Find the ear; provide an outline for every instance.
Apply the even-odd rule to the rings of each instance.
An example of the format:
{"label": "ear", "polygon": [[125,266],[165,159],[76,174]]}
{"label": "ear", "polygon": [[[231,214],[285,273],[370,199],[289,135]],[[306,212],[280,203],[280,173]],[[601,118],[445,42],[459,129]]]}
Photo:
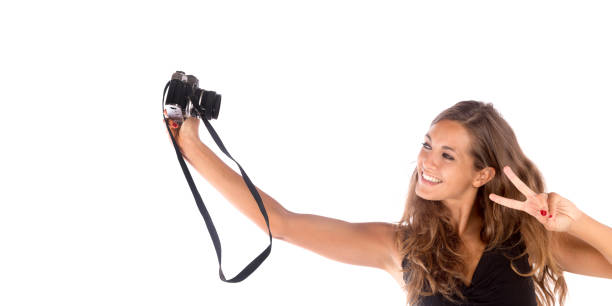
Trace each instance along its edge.
{"label": "ear", "polygon": [[495,177],[495,169],[492,167],[487,167],[483,169],[479,171],[478,171],[473,181],[472,185],[476,188],[480,187],[488,182]]}

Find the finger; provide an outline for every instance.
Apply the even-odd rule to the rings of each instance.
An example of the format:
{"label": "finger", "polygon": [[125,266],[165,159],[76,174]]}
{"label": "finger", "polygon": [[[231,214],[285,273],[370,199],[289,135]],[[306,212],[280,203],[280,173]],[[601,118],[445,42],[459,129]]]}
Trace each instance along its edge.
{"label": "finger", "polygon": [[[164,120],[164,124],[165,126],[169,126],[170,131],[174,137],[175,139],[177,136],[177,132],[178,124],[172,120],[170,119],[165,119]],[[171,138],[170,133],[169,134],[167,130],[168,137]],[[166,125],[166,120],[167,120],[168,123]]]}
{"label": "finger", "polygon": [[168,124],[169,125],[171,129],[177,129],[179,127],[178,123],[177,123],[173,120],[168,118],[167,120]]}
{"label": "finger", "polygon": [[547,223],[549,218],[550,209],[549,208],[548,197],[548,193],[541,193],[525,201],[526,211],[527,212],[538,219],[542,223]]}
{"label": "finger", "polygon": [[512,199],[506,198],[492,193],[489,195],[489,199],[494,202],[504,206],[518,210],[524,211],[525,204],[523,201],[519,201]]}
{"label": "finger", "polygon": [[550,219],[552,218],[554,217],[552,216],[557,214],[558,202],[560,200],[560,196],[556,193],[554,192],[550,192],[548,198],[549,209],[548,214],[546,217]]}
{"label": "finger", "polygon": [[536,195],[536,193],[529,188],[512,170],[509,166],[505,166],[503,169],[505,174],[507,175],[510,180],[519,191],[528,198]]}

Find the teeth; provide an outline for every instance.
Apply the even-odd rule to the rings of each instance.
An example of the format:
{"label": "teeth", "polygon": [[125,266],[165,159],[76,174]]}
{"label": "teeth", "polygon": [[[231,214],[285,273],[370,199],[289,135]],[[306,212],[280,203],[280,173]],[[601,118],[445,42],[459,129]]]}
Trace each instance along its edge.
{"label": "teeth", "polygon": [[428,174],[422,173],[422,176],[427,180],[432,182],[437,183],[441,182],[441,180],[437,179],[427,175]]}

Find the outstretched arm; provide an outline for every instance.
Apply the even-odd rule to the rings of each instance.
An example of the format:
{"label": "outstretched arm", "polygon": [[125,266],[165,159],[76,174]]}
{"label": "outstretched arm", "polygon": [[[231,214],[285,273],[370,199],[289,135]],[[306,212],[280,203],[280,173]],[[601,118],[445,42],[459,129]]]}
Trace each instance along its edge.
{"label": "outstretched arm", "polygon": [[[184,140],[183,144],[181,147],[185,158],[197,171],[200,175],[204,178],[217,190],[238,210],[252,221],[267,234],[268,230],[265,220],[253,196],[244,181],[241,175],[236,172],[222,160],[209,148],[197,138],[189,138]],[[280,233],[288,211],[270,196],[255,186],[261,198],[269,219],[270,231],[274,238],[280,238]]]}
{"label": "outstretched arm", "polygon": [[[396,272],[397,254],[394,247],[394,238],[395,224],[380,222],[353,223],[331,218],[310,214],[305,214],[290,212],[274,199],[263,191],[256,187],[261,197],[269,218],[271,232],[273,237],[307,249],[327,258],[345,263],[379,268],[389,272]],[[178,140],[181,151],[187,161],[216,189],[234,206],[267,234],[267,227],[264,219],[253,197],[241,176],[219,158],[198,137],[198,121],[194,118],[189,118],[180,129]],[[176,129],[170,130],[176,135]]]}

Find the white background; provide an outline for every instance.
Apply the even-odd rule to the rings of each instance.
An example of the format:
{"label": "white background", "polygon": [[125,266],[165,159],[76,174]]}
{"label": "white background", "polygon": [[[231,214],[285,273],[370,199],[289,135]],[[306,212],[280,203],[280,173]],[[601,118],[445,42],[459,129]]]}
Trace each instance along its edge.
{"label": "white background", "polygon": [[[3,121],[1,158],[0,265],[0,305],[404,305],[404,296],[398,284],[384,271],[336,262],[282,241],[274,240],[271,255],[247,280],[233,285],[219,280],[216,253],[162,123],[162,88],[176,69],[198,76],[202,88],[222,94],[219,118],[211,122],[234,158],[242,165],[253,182],[291,211],[321,215],[353,222],[398,222],[420,145],[433,117],[462,99],[492,102],[512,126],[526,155],[543,171],[549,191],[556,191],[603,224],[612,225],[609,177],[612,153],[609,135],[612,70],[609,8],[605,2],[466,1],[411,3],[404,1],[312,1],[297,3],[286,1],[151,2],[13,1],[0,6]],[[190,167],[222,240],[224,275],[232,277],[268,246],[268,236],[237,211]],[[569,288],[568,305],[607,304],[612,280],[565,273]],[[238,167],[218,149],[202,123],[200,137],[236,171]]]}

